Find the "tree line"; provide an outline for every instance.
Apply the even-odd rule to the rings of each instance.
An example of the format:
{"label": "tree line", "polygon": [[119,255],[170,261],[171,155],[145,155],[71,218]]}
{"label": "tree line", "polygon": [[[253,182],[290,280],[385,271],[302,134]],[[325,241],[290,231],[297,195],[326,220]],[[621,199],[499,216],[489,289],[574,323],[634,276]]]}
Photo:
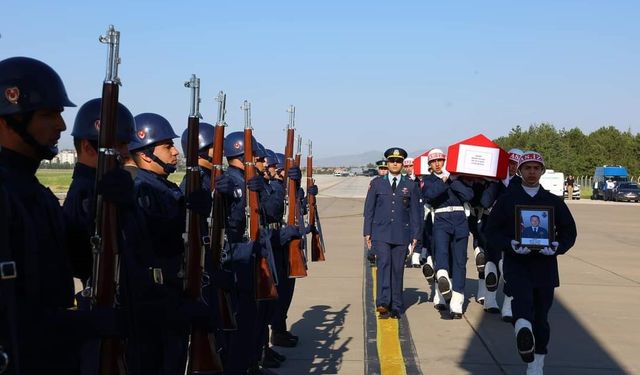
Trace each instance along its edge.
{"label": "tree line", "polygon": [[609,165],[621,165],[627,168],[631,176],[636,176],[640,174],[640,133],[634,134],[629,130],[623,132],[612,126],[602,127],[589,134],[585,134],[578,128],[569,129],[556,129],[552,124],[546,123],[530,125],[528,130],[516,125],[507,136],[499,137],[493,141],[504,149],[519,148],[523,150],[534,150],[540,152],[545,159],[547,168],[562,172],[566,175],[571,174],[575,176],[592,175],[596,166]]}

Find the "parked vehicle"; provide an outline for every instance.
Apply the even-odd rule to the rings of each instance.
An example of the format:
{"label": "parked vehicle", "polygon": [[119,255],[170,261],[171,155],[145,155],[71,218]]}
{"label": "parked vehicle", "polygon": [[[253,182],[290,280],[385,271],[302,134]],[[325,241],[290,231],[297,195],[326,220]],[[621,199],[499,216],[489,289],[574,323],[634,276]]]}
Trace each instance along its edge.
{"label": "parked vehicle", "polygon": [[614,190],[613,195],[613,201],[625,201],[629,202],[633,201],[636,202],[640,201],[640,188],[637,183],[631,182],[620,182]]}
{"label": "parked vehicle", "polygon": [[[574,182],[574,187],[572,197],[573,200],[578,200],[581,198],[580,185],[575,183]],[[568,197],[568,193],[567,186],[565,183],[564,188],[563,196],[566,200]]]}
{"label": "parked vehicle", "polygon": [[591,199],[612,199],[612,191],[607,191],[607,182],[610,178],[616,185],[622,182],[627,182],[629,177],[628,171],[623,166],[617,165],[605,165],[601,167],[596,167],[593,180],[593,191]]}
{"label": "parked vehicle", "polygon": [[565,183],[564,173],[555,171],[551,169],[547,169],[540,179],[540,183],[544,189],[548,190],[552,193],[560,197],[564,197],[564,181]]}
{"label": "parked vehicle", "polygon": [[377,169],[371,168],[363,171],[362,175],[365,176],[369,177],[373,177],[378,175]]}

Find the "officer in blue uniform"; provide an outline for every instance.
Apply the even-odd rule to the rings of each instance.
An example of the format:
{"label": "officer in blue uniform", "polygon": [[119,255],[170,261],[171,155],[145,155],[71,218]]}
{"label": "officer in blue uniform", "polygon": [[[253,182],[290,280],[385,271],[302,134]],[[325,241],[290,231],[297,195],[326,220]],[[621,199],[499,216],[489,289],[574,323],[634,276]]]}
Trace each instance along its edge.
{"label": "officer in blue uniform", "polygon": [[[469,233],[468,223],[463,204],[471,200],[473,196],[473,191],[470,185],[462,179],[455,176],[442,174],[441,177],[433,173],[424,179],[424,185],[422,191],[424,201],[432,207],[435,216],[433,226],[432,238],[434,249],[437,286],[438,290],[445,299],[450,298],[450,310],[452,319],[460,319],[462,315],[462,308],[464,301],[464,290],[466,278],[467,245]],[[428,154],[428,160],[440,161],[444,162],[445,156],[440,149],[432,149]],[[450,273],[453,278],[453,286],[450,279]],[[438,165],[441,168],[443,163]]]}
{"label": "officer in blue uniform", "polygon": [[406,151],[400,148],[395,147],[387,150],[384,155],[386,159],[389,173],[385,176],[374,178],[370,183],[364,206],[364,227],[363,234],[368,247],[375,249],[377,269],[377,294],[376,301],[377,309],[380,318],[399,318],[403,310],[403,301],[402,297],[403,285],[404,262],[408,252],[408,248],[414,249],[421,235],[420,192],[417,184],[401,174],[403,159],[407,157]]}
{"label": "officer in blue uniform", "polygon": [[[491,212],[486,230],[490,242],[505,253],[503,270],[513,296],[512,306],[517,348],[522,360],[528,363],[527,374],[538,375],[543,374],[544,359],[550,337],[550,327],[548,321],[548,312],[553,302],[555,288],[560,285],[557,260],[557,256],[565,253],[574,245],[577,235],[576,225],[571,213],[561,197],[556,196],[540,186],[539,181],[545,170],[544,158],[538,152],[528,151],[521,156],[518,169],[522,177],[522,185],[515,185],[499,198]],[[553,206],[554,236],[550,246],[546,246],[538,251],[533,251],[516,240],[516,231],[521,229],[516,226],[516,205],[541,206]]]}
{"label": "officer in blue uniform", "polygon": [[74,304],[74,287],[70,259],[67,253],[66,229],[60,204],[51,191],[40,184],[35,174],[42,160],[51,160],[58,152],[57,143],[61,133],[66,129],[61,113],[65,107],[75,106],[69,99],[61,79],[53,69],[41,61],[24,57],[14,57],[0,61],[0,183],[4,191],[2,215],[8,237],[2,238],[6,246],[0,248],[0,338],[2,360],[9,361],[5,374],[27,375],[48,373],[75,374],[79,371],[79,348],[88,339],[117,334],[116,319],[112,309],[85,311],[69,310]]}
{"label": "officer in blue uniform", "polygon": [[[498,305],[496,299],[496,292],[498,288],[500,278],[503,278],[503,286],[504,298],[501,310],[502,320],[506,322],[512,322],[512,313],[511,304],[512,298],[509,286],[504,277],[502,270],[503,258],[503,252],[497,248],[494,244],[487,242],[485,252],[486,257],[485,274],[485,281],[486,287],[484,309],[487,311],[493,312]],[[490,213],[497,199],[504,194],[510,188],[521,185],[522,180],[518,174],[518,167],[519,161],[523,153],[520,149],[515,148],[509,150],[509,168],[507,177],[503,180],[490,183],[483,193],[481,200],[481,205],[484,209],[484,213]]]}
{"label": "officer in blue uniform", "polygon": [[186,362],[188,330],[191,323],[196,321],[204,325],[212,316],[211,310],[204,305],[185,298],[183,292],[182,265],[184,254],[184,245],[182,235],[185,229],[185,206],[193,209],[205,216],[209,214],[211,207],[210,194],[199,190],[185,200],[179,186],[168,180],[168,176],[176,170],[178,151],[173,142],[177,137],[168,121],[163,117],[154,113],[142,113],[135,117],[136,127],[129,147],[132,157],[139,169],[134,182],[134,195],[136,203],[143,216],[151,247],[153,250],[157,267],[152,270],[153,276],[162,287],[157,293],[163,301],[162,308],[157,317],[149,317],[149,321],[140,329],[145,332],[147,341],[142,349],[144,358],[153,359],[144,370],[150,374],[174,374],[183,373]]}
{"label": "officer in blue uniform", "polygon": [[378,175],[381,176],[385,176],[388,172],[387,160],[382,159],[382,160],[377,161],[376,164],[378,171]]}

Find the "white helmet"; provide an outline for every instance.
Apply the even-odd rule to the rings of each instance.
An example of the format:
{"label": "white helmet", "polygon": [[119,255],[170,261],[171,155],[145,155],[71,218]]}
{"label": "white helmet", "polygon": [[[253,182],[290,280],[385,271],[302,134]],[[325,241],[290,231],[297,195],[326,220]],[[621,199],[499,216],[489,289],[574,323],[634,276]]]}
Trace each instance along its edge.
{"label": "white helmet", "polygon": [[508,150],[509,158],[509,160],[512,161],[519,162],[520,159],[524,152],[521,149],[515,148]]}
{"label": "white helmet", "polygon": [[531,162],[537,162],[541,164],[542,166],[543,173],[544,173],[546,169],[544,159],[540,153],[533,151],[525,151],[520,158],[518,166],[518,170],[520,170],[521,166],[526,163]]}
{"label": "white helmet", "polygon": [[427,155],[428,161],[429,162],[433,161],[434,160],[446,160],[446,156],[443,151],[437,148],[433,148],[435,149],[430,150]]}
{"label": "white helmet", "polygon": [[415,158],[408,157],[406,158],[405,158],[403,162],[403,166],[409,166],[413,165],[414,159]]}

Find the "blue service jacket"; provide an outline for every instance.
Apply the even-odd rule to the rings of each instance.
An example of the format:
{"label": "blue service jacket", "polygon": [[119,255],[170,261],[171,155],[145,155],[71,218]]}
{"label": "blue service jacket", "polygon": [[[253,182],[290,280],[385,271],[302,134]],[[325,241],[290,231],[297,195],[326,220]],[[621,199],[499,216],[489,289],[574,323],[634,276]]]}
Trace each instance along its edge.
{"label": "blue service jacket", "polygon": [[[91,314],[67,310],[74,305],[74,288],[72,271],[67,251],[66,229],[59,201],[49,189],[40,184],[35,173],[40,163],[3,147],[0,151],[0,175],[8,206],[4,208],[2,214],[7,216],[10,254],[17,267],[17,276],[15,280],[15,295],[12,301],[7,301],[8,296],[3,296],[2,304],[13,303],[16,309],[16,319],[10,323],[17,331],[21,370],[24,374],[47,373],[54,369],[59,373],[75,373],[78,368],[78,351],[83,340],[95,334]],[[0,325],[0,338],[8,338],[4,323]]]}
{"label": "blue service jacket", "polygon": [[[211,191],[211,170],[199,166],[200,178],[200,184],[202,189],[206,191]],[[179,186],[180,189],[184,195],[186,191],[186,173]]]}
{"label": "blue service jacket", "polygon": [[521,176],[515,175],[510,179],[508,187],[507,185],[506,187],[502,181],[495,181],[490,183],[483,193],[480,200],[480,204],[483,208],[488,209],[492,207],[497,199],[501,196],[510,188],[521,185],[522,181]]}
{"label": "blue service jacket", "polygon": [[370,183],[365,201],[364,212],[364,227],[363,232],[364,236],[370,235],[373,240],[399,245],[408,244],[415,240],[421,240],[421,206],[419,189],[415,182],[405,176],[401,176],[394,193],[391,188],[388,175],[374,178]]}
{"label": "blue service jacket", "polygon": [[92,247],[90,243],[90,239],[95,217],[93,213],[91,213],[95,190],[96,169],[78,162],[74,168],[72,180],[63,205],[63,212],[69,235],[69,252],[73,269],[74,276],[86,282],[91,275],[93,258],[92,253]]}
{"label": "blue service jacket", "polygon": [[[430,205],[435,209],[451,206],[461,206],[472,199],[474,195],[473,189],[459,179],[455,179],[450,178],[445,182],[440,178],[433,174],[425,176],[422,191],[422,196],[425,202]],[[435,213],[434,228],[441,229],[457,238],[465,237],[469,235],[469,230],[467,218],[463,211]]]}
{"label": "blue service jacket", "polygon": [[246,242],[245,234],[246,228],[246,191],[244,179],[244,171],[234,166],[230,166],[225,173],[233,180],[235,187],[235,192],[232,197],[226,195],[227,212],[226,233],[229,242],[234,243]]}
{"label": "blue service jacket", "polygon": [[284,187],[282,182],[275,180],[265,180],[265,184],[266,186],[264,191],[260,192],[260,205],[262,213],[266,223],[281,223],[284,215]]}
{"label": "blue service jacket", "polygon": [[[541,188],[533,198],[525,192],[521,185],[516,185],[497,200],[488,220],[485,232],[489,241],[497,250],[504,251],[504,266],[505,278],[509,283],[516,282],[524,278],[532,282],[534,287],[556,287],[560,285],[556,255],[566,253],[574,245],[577,235],[576,225],[571,213],[562,199]],[[525,255],[516,254],[511,247],[511,240],[516,238],[515,205],[550,206],[554,207],[555,240],[560,244],[555,256],[546,256],[535,252]]]}
{"label": "blue service jacket", "polygon": [[182,235],[185,229],[185,211],[183,194],[178,186],[164,177],[140,168],[134,181],[134,192],[136,201],[146,224],[146,231],[151,234],[149,239],[151,248],[155,255],[159,264],[163,271],[163,277],[166,285],[182,288],[178,275],[183,258],[184,246]]}

